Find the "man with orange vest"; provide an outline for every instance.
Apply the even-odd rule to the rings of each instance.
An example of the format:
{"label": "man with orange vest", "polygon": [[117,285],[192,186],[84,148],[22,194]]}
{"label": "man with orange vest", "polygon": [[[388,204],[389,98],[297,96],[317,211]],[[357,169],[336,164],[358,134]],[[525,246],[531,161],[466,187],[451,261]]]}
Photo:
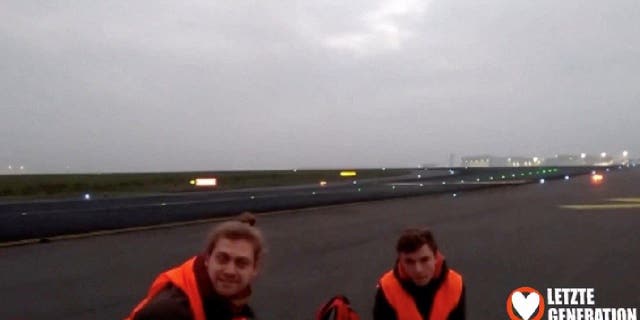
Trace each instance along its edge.
{"label": "man with orange vest", "polygon": [[374,306],[374,320],[465,320],[465,290],[462,277],[459,273],[447,267],[444,257],[439,251],[433,236],[429,229],[406,229],[398,240],[396,246],[397,258],[395,267],[380,278]]}
{"label": "man with orange vest", "polygon": [[147,295],[132,311],[127,320],[163,319],[208,320],[237,320],[254,318],[253,312],[247,304],[251,291],[250,285],[256,276],[264,245],[263,237],[259,229],[254,227],[255,219],[251,214],[245,213],[238,220],[221,223],[214,228],[208,240],[205,252],[189,259],[181,265],[160,274],[152,284]]}

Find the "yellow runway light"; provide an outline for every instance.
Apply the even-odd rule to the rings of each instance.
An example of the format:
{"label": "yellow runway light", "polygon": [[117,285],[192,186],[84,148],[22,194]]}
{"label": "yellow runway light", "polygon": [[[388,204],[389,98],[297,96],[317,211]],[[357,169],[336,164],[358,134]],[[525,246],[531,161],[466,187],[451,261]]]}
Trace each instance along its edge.
{"label": "yellow runway light", "polygon": [[340,171],[340,176],[345,177],[352,177],[357,175],[356,171],[342,171],[341,173]]}

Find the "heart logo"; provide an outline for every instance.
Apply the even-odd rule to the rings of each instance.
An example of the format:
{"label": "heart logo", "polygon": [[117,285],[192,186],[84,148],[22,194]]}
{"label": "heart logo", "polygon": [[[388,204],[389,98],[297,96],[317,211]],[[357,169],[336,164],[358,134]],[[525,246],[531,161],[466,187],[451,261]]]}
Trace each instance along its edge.
{"label": "heart logo", "polygon": [[539,305],[540,297],[537,293],[533,292],[529,294],[526,298],[521,292],[517,291],[512,296],[512,302],[514,307],[523,320],[529,320],[532,314],[535,312]]}
{"label": "heart logo", "polygon": [[507,300],[507,312],[511,320],[540,320],[544,314],[544,301],[542,296],[536,289],[529,287],[522,287],[512,291]]}

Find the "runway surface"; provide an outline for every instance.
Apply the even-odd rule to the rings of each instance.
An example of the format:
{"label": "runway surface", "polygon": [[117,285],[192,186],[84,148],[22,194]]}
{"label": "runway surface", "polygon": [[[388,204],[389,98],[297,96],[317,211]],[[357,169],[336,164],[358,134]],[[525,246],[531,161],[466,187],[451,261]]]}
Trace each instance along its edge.
{"label": "runway surface", "polygon": [[592,169],[607,170],[611,168],[570,167],[552,168],[434,168],[417,170],[412,174],[394,177],[333,181],[323,186],[318,183],[314,184],[230,190],[213,190],[198,192],[128,196],[112,198],[73,198],[53,200],[48,199],[0,202],[0,246],[15,242],[33,242],[54,237],[108,230],[127,229],[228,216],[244,211],[265,212],[313,207],[446,192],[454,192],[507,184],[518,184],[534,182],[541,178],[554,179],[589,173]]}
{"label": "runway surface", "polygon": [[[251,300],[260,320],[311,319],[317,307],[329,297],[338,293],[347,294],[364,320],[370,318],[376,280],[393,264],[395,238],[407,226],[425,225],[432,227],[449,265],[463,273],[467,288],[467,319],[506,319],[505,306],[507,297],[514,288],[528,286],[543,290],[550,287],[594,287],[597,307],[640,307],[640,233],[640,171],[622,170],[607,174],[603,185],[593,186],[586,175],[572,179],[457,193],[455,198],[451,193],[281,212],[259,216],[258,221],[269,242],[269,252]],[[143,296],[157,273],[180,263],[201,249],[207,232],[214,223],[117,234],[38,244],[0,248],[0,319],[112,319],[124,317]]]}

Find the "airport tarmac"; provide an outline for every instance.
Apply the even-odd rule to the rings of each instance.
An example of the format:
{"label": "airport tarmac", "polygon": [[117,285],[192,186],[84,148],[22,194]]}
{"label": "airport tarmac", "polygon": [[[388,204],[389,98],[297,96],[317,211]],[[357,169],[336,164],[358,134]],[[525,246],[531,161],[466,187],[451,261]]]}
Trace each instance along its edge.
{"label": "airport tarmac", "polygon": [[[640,281],[636,273],[640,268],[640,170],[621,170],[606,174],[603,184],[593,185],[587,175],[570,179],[457,193],[455,197],[450,193],[269,213],[258,217],[258,225],[263,228],[269,244],[269,250],[251,302],[261,320],[311,319],[318,306],[337,292],[347,295],[363,319],[370,319],[377,278],[393,265],[395,239],[404,227],[424,225],[432,228],[449,265],[463,274],[467,289],[467,319],[506,319],[506,298],[512,290],[524,286],[545,290],[557,287],[594,288],[596,305],[600,307],[640,307]],[[154,277],[160,272],[183,261],[201,250],[206,233],[215,222],[0,248],[0,319],[106,319],[123,318],[144,295]]]}

